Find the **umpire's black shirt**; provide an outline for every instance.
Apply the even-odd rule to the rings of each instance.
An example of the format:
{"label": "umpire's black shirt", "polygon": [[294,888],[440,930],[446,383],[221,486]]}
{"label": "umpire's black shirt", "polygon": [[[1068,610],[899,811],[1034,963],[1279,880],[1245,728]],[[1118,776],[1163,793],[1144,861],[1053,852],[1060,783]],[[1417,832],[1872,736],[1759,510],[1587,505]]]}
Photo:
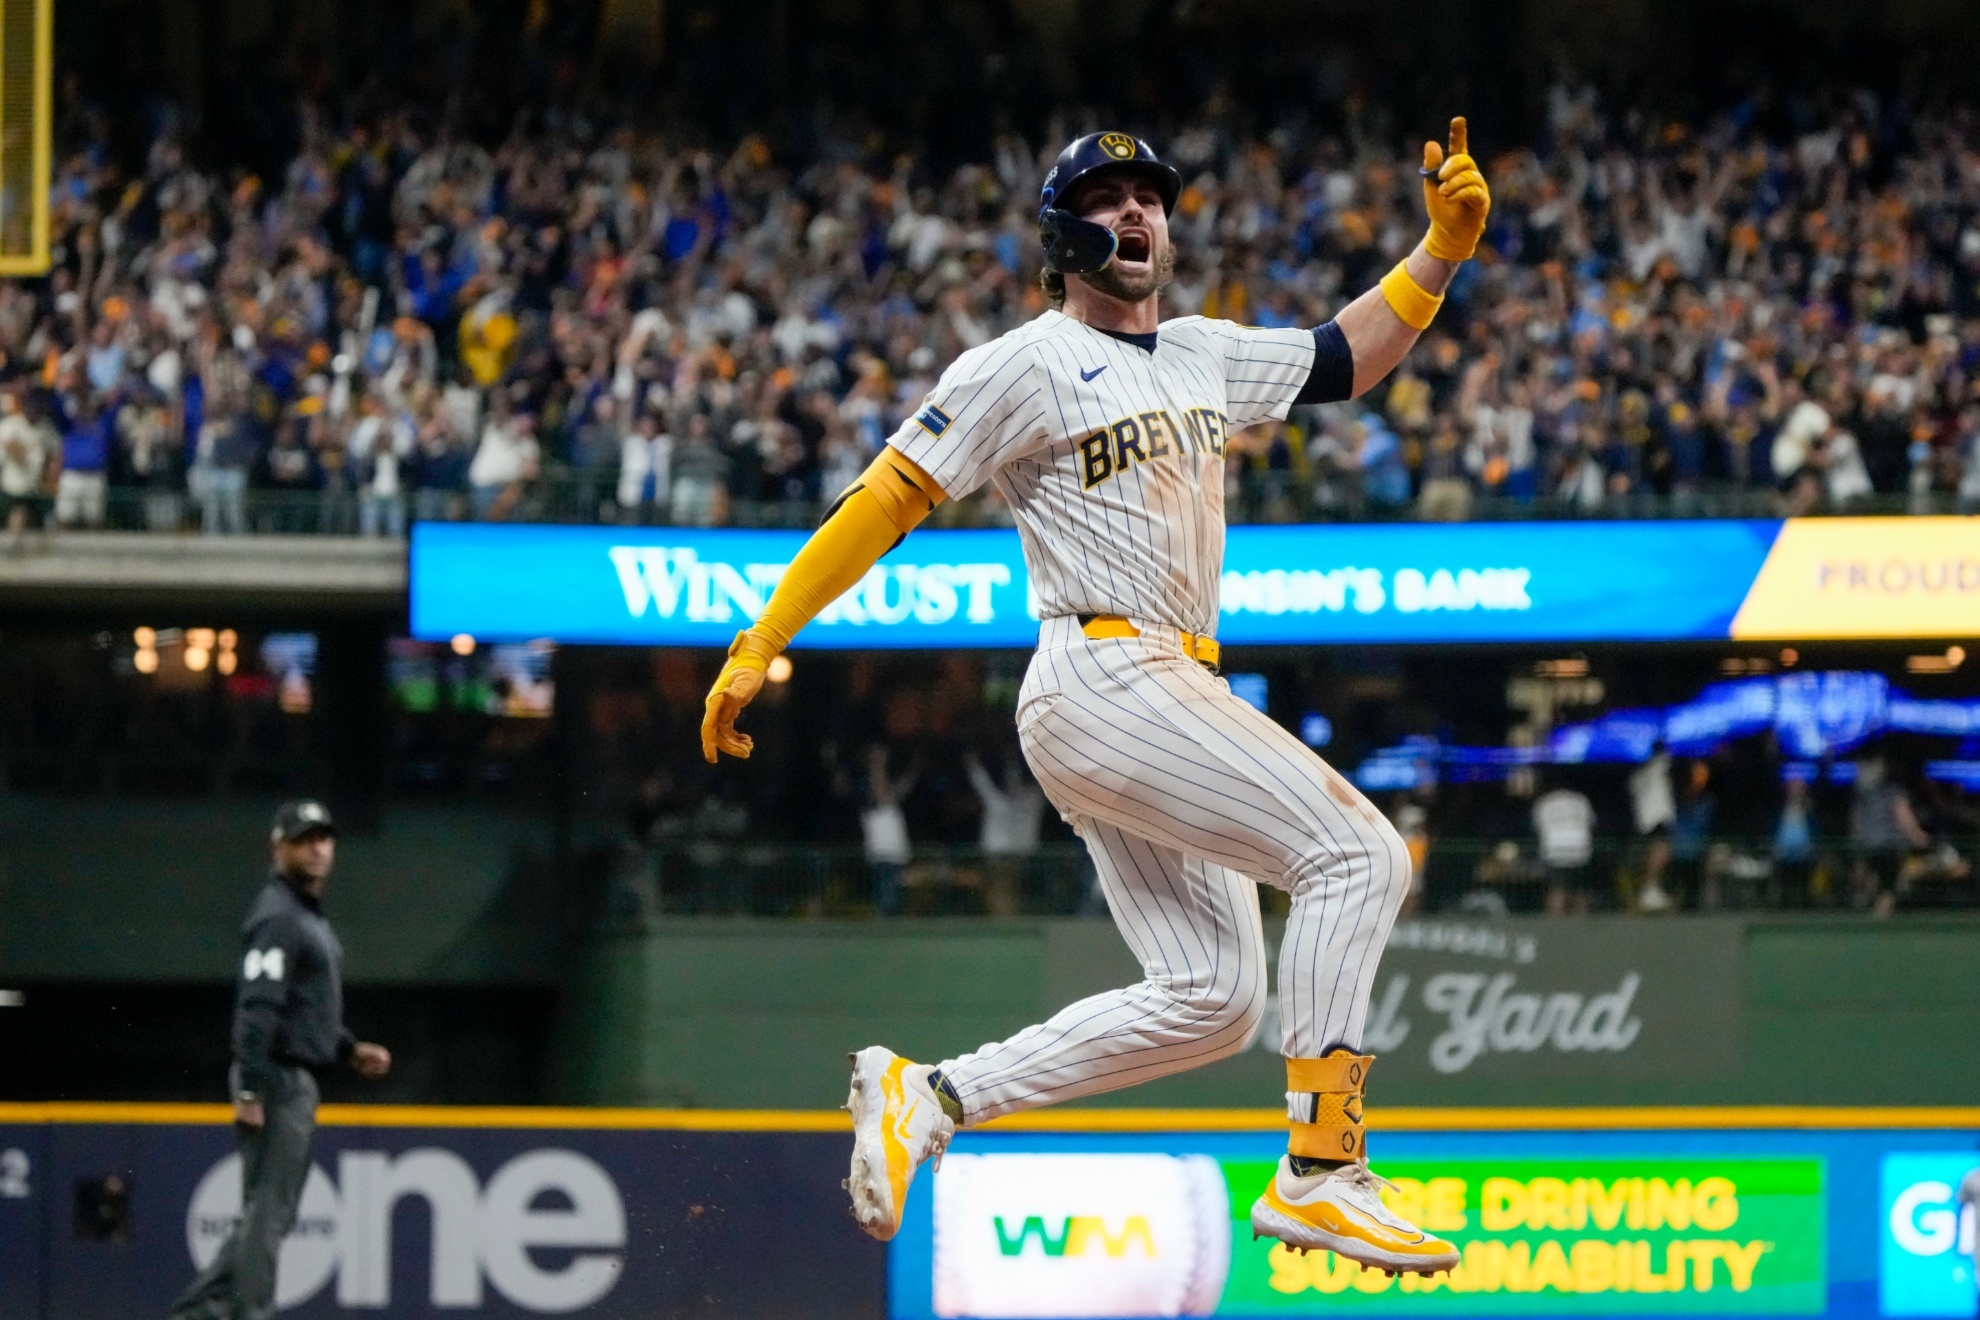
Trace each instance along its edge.
{"label": "umpire's black shirt", "polygon": [[356,1043],[342,1023],[343,950],[317,898],[300,889],[286,874],[273,874],[249,914],[243,928],[244,956],[240,971],[232,1032],[233,1051],[243,1090],[264,1095],[283,1066],[301,1066],[318,1072],[348,1060]]}

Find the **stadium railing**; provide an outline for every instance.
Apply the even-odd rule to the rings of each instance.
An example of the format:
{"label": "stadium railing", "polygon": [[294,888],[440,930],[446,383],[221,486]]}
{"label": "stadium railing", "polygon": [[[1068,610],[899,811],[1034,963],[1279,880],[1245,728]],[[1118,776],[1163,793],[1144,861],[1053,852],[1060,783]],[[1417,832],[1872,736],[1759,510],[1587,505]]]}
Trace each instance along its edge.
{"label": "stadium railing", "polygon": [[[669,507],[653,505],[623,510],[610,500],[614,481],[554,470],[502,502],[499,512],[476,518],[471,495],[455,490],[409,491],[399,497],[396,520],[352,491],[250,489],[232,510],[185,489],[114,487],[107,494],[104,527],[112,530],[169,533],[377,535],[419,519],[549,523],[807,528],[815,525],[825,505],[812,499],[702,502],[677,521]],[[1632,494],[1611,497],[1594,506],[1550,498],[1473,497],[1463,521],[1771,518],[1786,513],[1780,495],[1769,489],[1723,486],[1678,495]],[[1385,504],[1334,488],[1316,500],[1313,487],[1278,480],[1271,474],[1251,474],[1227,493],[1227,519],[1232,523],[1409,522],[1426,520],[1419,503]],[[1947,491],[1920,495],[1877,494],[1837,507],[1822,506],[1807,512],[1814,515],[1967,514],[1972,504]],[[1009,525],[1009,510],[999,501],[979,496],[943,506],[929,525],[967,527]],[[34,524],[51,525],[51,499],[35,510]]]}
{"label": "stadium railing", "polygon": [[[668,916],[747,915],[811,918],[889,915],[934,917],[1107,915],[1087,852],[1077,845],[1047,845],[1023,857],[994,857],[970,846],[922,846],[889,878],[856,847],[765,842],[700,840],[626,847],[618,854],[603,911],[608,925],[634,928]],[[1828,842],[1804,863],[1776,863],[1765,840],[1714,837],[1695,856],[1674,858],[1661,877],[1668,907],[1646,899],[1645,850],[1634,841],[1598,840],[1589,863],[1570,874],[1551,872],[1536,859],[1530,840],[1510,846],[1502,840],[1467,837],[1435,840],[1420,871],[1416,908],[1489,917],[1546,910],[1548,890],[1557,886],[1585,895],[1587,910],[1597,912],[1832,910],[1869,910],[1877,892],[1869,871],[1845,841]],[[1971,871],[1948,869],[1944,852],[1906,858],[1895,876],[1897,906],[1908,910],[1980,907],[1980,890]],[[1284,915],[1288,898],[1277,890],[1261,886],[1261,902],[1268,914]]]}

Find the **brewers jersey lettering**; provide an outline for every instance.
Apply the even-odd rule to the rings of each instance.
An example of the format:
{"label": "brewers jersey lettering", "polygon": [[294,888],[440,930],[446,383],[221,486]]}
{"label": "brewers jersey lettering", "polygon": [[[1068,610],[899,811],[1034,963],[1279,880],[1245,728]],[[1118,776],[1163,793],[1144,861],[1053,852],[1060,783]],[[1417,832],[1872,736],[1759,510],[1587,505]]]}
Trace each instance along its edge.
{"label": "brewers jersey lettering", "polygon": [[[1042,619],[1038,649],[1019,695],[1018,731],[1027,762],[1050,799],[1086,843],[1117,926],[1143,965],[1143,981],[1075,1003],[1043,1023],[940,1065],[970,1122],[1100,1092],[1201,1065],[1246,1047],[1263,1018],[1269,990],[1257,882],[1287,890],[1292,904],[1277,973],[1283,1051],[1312,1060],[1341,1044],[1358,1051],[1379,956],[1409,884],[1410,862],[1401,836],[1352,784],[1185,652],[1181,633],[1214,634],[1224,541],[1223,458],[1231,434],[1303,402],[1347,396],[1353,361],[1338,327],[1266,331],[1193,316],[1164,323],[1156,335],[1124,340],[1052,311],[957,360],[891,443],[957,498],[993,480],[1016,516]],[[1080,616],[1123,615],[1135,634],[1090,636]],[[1287,1095],[1290,1118],[1311,1123],[1313,1095]]]}
{"label": "brewers jersey lettering", "polygon": [[932,475],[952,499],[992,481],[1013,511],[1041,616],[1107,614],[1156,620],[1200,634],[1215,633],[1224,542],[1224,452],[1230,434],[1269,418],[1282,418],[1309,378],[1316,352],[1310,329],[1260,330],[1196,316],[1165,322],[1153,353],[1054,311],[960,356],[890,443]]}

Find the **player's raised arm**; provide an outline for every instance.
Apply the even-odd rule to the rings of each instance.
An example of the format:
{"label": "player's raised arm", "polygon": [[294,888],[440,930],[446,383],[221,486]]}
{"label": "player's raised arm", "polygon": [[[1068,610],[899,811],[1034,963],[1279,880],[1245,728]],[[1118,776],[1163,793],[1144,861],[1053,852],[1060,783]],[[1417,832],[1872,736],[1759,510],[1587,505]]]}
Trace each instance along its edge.
{"label": "player's raised arm", "polygon": [[890,444],[838,500],[785,572],[760,617],[733,640],[728,657],[706,700],[700,739],[705,759],[712,765],[721,753],[747,759],[753,747],[752,738],[734,729],[737,716],[760,690],[768,663],[825,607],[861,580],[883,555],[916,526],[945,498],[940,485],[918,464]]}
{"label": "player's raised arm", "polygon": [[1431,323],[1460,264],[1471,257],[1482,234],[1490,208],[1490,195],[1485,179],[1468,152],[1468,132],[1465,118],[1451,120],[1448,153],[1434,142],[1425,142],[1421,172],[1430,229],[1417,247],[1382,280],[1340,312],[1335,321],[1352,355],[1352,397],[1365,393],[1392,371]]}

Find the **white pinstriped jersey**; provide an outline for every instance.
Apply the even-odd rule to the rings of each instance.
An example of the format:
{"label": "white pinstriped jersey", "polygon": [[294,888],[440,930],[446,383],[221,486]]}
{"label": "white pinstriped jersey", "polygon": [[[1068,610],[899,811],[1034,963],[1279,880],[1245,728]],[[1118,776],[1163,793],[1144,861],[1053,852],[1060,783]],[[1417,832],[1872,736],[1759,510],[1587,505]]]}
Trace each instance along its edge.
{"label": "white pinstriped jersey", "polygon": [[1013,510],[1041,617],[1112,613],[1214,635],[1224,548],[1224,451],[1230,433],[1286,413],[1312,371],[1316,345],[1309,329],[1264,330],[1198,316],[1163,322],[1153,354],[1052,310],[1035,320],[956,358],[917,413],[889,441],[958,499],[991,479]]}

